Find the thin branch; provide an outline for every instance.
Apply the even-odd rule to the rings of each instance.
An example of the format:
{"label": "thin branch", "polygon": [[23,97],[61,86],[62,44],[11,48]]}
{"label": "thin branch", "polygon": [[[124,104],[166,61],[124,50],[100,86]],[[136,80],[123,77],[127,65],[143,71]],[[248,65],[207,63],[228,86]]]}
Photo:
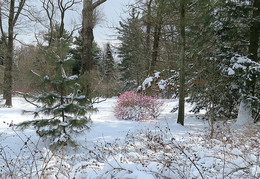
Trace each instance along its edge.
{"label": "thin branch", "polygon": [[0,28],[2,36],[3,41],[4,41],[5,46],[7,46],[6,36],[4,30],[3,29],[2,16],[2,7],[0,7]]}
{"label": "thin branch", "polygon": [[20,14],[23,9],[24,5],[26,0],[21,0],[19,4],[17,13],[15,15],[13,22],[13,27],[15,25]]}

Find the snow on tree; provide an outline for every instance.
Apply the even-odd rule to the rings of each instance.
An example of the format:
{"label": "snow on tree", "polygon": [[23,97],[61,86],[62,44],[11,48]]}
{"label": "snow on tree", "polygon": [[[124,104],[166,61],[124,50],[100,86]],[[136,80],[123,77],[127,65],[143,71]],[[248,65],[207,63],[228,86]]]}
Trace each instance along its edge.
{"label": "snow on tree", "polygon": [[247,103],[242,100],[240,104],[237,120],[235,123],[235,125],[242,125],[251,124],[253,121],[251,108],[251,104],[249,103]]}
{"label": "snow on tree", "polygon": [[54,147],[62,145],[76,144],[72,138],[72,134],[77,134],[82,132],[89,128],[90,121],[91,121],[90,117],[85,116],[87,113],[95,111],[90,100],[86,96],[81,94],[81,86],[77,83],[78,75],[67,76],[63,66],[65,62],[59,61],[57,64],[57,70],[55,76],[42,75],[35,73],[41,80],[43,85],[41,90],[38,95],[34,96],[30,95],[25,95],[26,100],[36,106],[36,109],[33,111],[24,111],[25,113],[29,113],[33,114],[36,119],[32,121],[28,121],[18,124],[18,127],[23,129],[27,127],[32,126],[36,129],[37,134],[41,137],[51,140],[50,146]]}
{"label": "snow on tree", "polygon": [[156,72],[150,76],[149,76],[143,81],[142,85],[139,86],[137,90],[140,91],[144,91],[147,93],[162,93],[168,89],[169,88],[177,90],[176,89],[180,86],[177,84],[179,76],[178,72],[177,72],[173,70],[164,70],[161,72]]}
{"label": "snow on tree", "polygon": [[236,55],[232,57],[230,61],[231,61],[230,65],[224,68],[224,71],[226,71],[229,77],[233,82],[233,86],[234,85],[239,89],[240,97],[240,104],[238,113],[237,124],[243,125],[247,122],[249,123],[254,121],[258,121],[260,116],[259,117],[260,109],[259,110],[260,99],[259,92],[255,91],[254,93],[252,88],[251,90],[251,84],[253,80],[254,75],[259,83],[260,71],[260,63],[251,60],[250,58],[236,54]]}

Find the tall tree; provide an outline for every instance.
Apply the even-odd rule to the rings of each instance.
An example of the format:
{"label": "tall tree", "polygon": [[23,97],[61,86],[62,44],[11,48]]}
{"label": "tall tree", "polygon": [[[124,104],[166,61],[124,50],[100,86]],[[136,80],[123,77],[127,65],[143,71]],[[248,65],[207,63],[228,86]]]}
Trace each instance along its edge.
{"label": "tall tree", "polygon": [[179,123],[182,125],[184,125],[184,121],[185,103],[185,64],[185,54],[186,38],[185,29],[186,25],[185,12],[186,0],[180,0],[180,36],[181,42],[180,61],[180,78],[179,97],[179,101],[178,116],[177,123]]}
{"label": "tall tree", "polygon": [[[162,1],[155,1],[155,13],[154,22],[153,40],[153,44],[151,58],[149,68],[149,73],[154,73],[154,72],[159,55],[159,45],[161,37],[161,33],[163,26],[163,11],[165,10],[165,6],[166,4],[164,0],[160,0]],[[148,18],[149,16],[149,2],[148,4]],[[149,34],[147,34],[147,38],[148,38]],[[149,23],[147,27],[149,28]],[[147,32],[149,33],[149,31]]]}
{"label": "tall tree", "polygon": [[[253,60],[252,55],[257,53],[252,53],[253,49],[258,47],[259,42],[257,42],[259,38],[256,34],[254,36],[252,32],[260,28],[256,26],[257,20],[257,16],[255,16],[258,8],[252,6],[256,5],[253,0],[247,1],[220,0],[214,3],[205,1],[205,5],[202,11],[193,12],[196,13],[200,12],[207,13],[207,18],[200,18],[208,21],[205,25],[201,26],[196,23],[196,28],[194,29],[195,25],[189,32],[188,36],[201,47],[205,46],[206,48],[197,51],[194,59],[197,59],[193,66],[192,74],[200,84],[193,85],[190,91],[192,101],[196,102],[195,111],[199,111],[200,108],[208,109],[206,115],[210,118],[214,118],[214,120],[222,119],[227,120],[237,118],[239,102],[248,103],[247,108],[253,100],[257,106],[253,108],[259,111],[259,95],[258,90],[254,90],[254,87],[258,87],[260,85],[256,85],[259,81],[257,75],[259,76],[259,71],[257,72],[258,65],[257,61]],[[254,48],[251,47],[252,38],[254,42]],[[199,40],[194,39],[195,36],[200,37]],[[204,1],[199,1],[198,5]],[[207,9],[210,10],[208,14]],[[199,31],[198,35],[195,34]],[[196,17],[195,13],[193,16]]]}
{"label": "tall tree", "polygon": [[[90,118],[85,115],[94,109],[90,100],[86,96],[81,94],[81,87],[79,84],[77,75],[70,75],[73,61],[73,56],[69,53],[70,47],[72,44],[72,32],[66,31],[64,21],[65,23],[65,13],[78,1],[70,0],[65,1],[60,0],[57,2],[59,6],[53,6],[59,9],[59,21],[49,18],[48,20],[50,24],[53,22],[51,31],[48,30],[44,35],[43,40],[48,43],[38,44],[38,54],[37,58],[42,58],[50,67],[46,70],[41,70],[33,71],[39,79],[41,88],[39,88],[36,96],[28,96],[32,98],[26,100],[34,105],[38,108],[34,111],[29,112],[35,115],[36,120],[23,122],[19,126],[23,128],[29,126],[34,126],[37,130],[37,134],[42,137],[46,137],[52,139],[50,146],[55,147],[61,145],[73,144],[74,142],[71,135],[73,133],[79,133],[89,128]],[[37,119],[37,117],[42,114],[48,115],[46,118]],[[69,71],[67,74],[66,70],[69,65]],[[49,2],[54,2],[56,1],[49,0]],[[43,9],[45,6],[43,1]],[[37,100],[37,104],[33,103]],[[47,8],[46,13],[48,14]]]}
{"label": "tall tree", "polygon": [[[152,20],[152,6],[153,0],[147,0],[146,3],[146,14],[143,16],[145,16],[144,21],[146,28],[146,49],[147,63],[147,67],[145,68],[149,69],[150,67],[150,62],[151,46],[151,36]],[[147,70],[147,75],[149,75],[149,70]]]}
{"label": "tall tree", "polygon": [[[25,4],[26,0],[22,0],[18,1],[14,0],[9,1],[9,7],[7,7],[8,13],[7,17],[8,19],[8,27],[7,34],[4,30],[3,20],[2,19],[5,14],[2,11],[2,5],[1,3],[0,10],[0,23],[1,35],[4,41],[4,43],[7,49],[6,61],[5,63],[4,82],[4,98],[6,99],[5,106],[10,107],[12,106],[12,98],[13,82],[13,78],[12,74],[13,70],[14,54],[14,40],[15,38],[14,29],[17,23],[17,21],[20,16]],[[18,5],[15,4],[18,3]],[[0,2],[3,3],[5,2]]]}
{"label": "tall tree", "polygon": [[[251,24],[250,30],[249,45],[249,56],[251,59],[252,60],[259,63],[260,60],[258,55],[259,47],[259,36],[260,22],[259,17],[260,19],[260,3],[258,0],[254,0],[253,3],[253,8],[252,19],[253,17]],[[252,86],[252,95],[255,96],[255,89],[256,81],[256,77],[257,76],[253,75]]]}
{"label": "tall tree", "polygon": [[112,54],[112,51],[110,43],[107,43],[106,46],[104,57],[103,63],[104,69],[103,68],[104,72],[104,75],[108,78],[110,79],[113,78],[113,74],[115,70],[115,63],[114,58]]}
{"label": "tall tree", "polygon": [[118,48],[118,55],[122,62],[119,64],[122,75],[121,81],[123,81],[125,90],[131,90],[139,86],[147,75],[147,57],[145,52],[146,48],[145,35],[143,29],[142,20],[141,22],[140,14],[134,7],[128,19],[120,23],[120,27],[117,29],[119,34],[118,39],[122,42]]}
{"label": "tall tree", "polygon": [[82,58],[81,70],[81,74],[83,74],[87,71],[88,71],[92,70],[94,65],[93,56],[92,49],[93,51],[93,41],[94,39],[93,30],[95,22],[94,21],[94,13],[96,8],[105,2],[107,1],[105,0],[98,0],[94,2],[92,1],[94,0],[85,0],[83,1],[82,24],[82,35],[83,39]]}

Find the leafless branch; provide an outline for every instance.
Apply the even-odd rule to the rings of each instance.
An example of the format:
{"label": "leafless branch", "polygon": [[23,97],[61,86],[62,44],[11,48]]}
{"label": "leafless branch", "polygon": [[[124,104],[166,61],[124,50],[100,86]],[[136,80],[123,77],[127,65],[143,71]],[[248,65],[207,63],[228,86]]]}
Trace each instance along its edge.
{"label": "leafless branch", "polygon": [[21,14],[21,10],[22,11],[25,4],[25,1],[27,0],[21,0],[18,7],[17,13],[16,13],[13,21],[13,25],[15,25],[20,14]]}
{"label": "leafless branch", "polygon": [[105,0],[99,0],[93,3],[93,9],[97,8],[98,6],[107,1]]}

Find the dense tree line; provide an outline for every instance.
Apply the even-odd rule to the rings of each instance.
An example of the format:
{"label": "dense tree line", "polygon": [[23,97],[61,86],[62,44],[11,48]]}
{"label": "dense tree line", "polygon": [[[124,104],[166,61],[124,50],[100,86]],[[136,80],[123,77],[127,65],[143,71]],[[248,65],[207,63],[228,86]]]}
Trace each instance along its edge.
{"label": "dense tree line", "polygon": [[[109,97],[117,95],[123,91],[145,87],[147,94],[159,93],[163,97],[179,96],[179,113],[178,122],[184,125],[184,108],[185,98],[195,104],[193,111],[198,112],[203,109],[207,110],[206,116],[213,122],[220,119],[225,120],[236,118],[240,108],[248,108],[251,116],[255,121],[259,120],[259,101],[260,95],[259,82],[259,2],[255,0],[240,1],[236,0],[223,1],[205,0],[196,1],[190,0],[178,0],[174,1],[160,0],[139,0],[128,6],[129,14],[128,18],[120,21],[117,29],[119,45],[107,44],[102,49],[94,42],[93,29],[96,23],[96,8],[107,0],[86,0],[82,1],[70,0],[65,1],[39,0],[41,5],[40,10],[45,18],[39,17],[28,11],[29,1],[13,1],[1,1],[0,14],[1,35],[0,46],[1,59],[4,59],[4,78],[0,84],[3,90],[7,106],[11,106],[11,96],[12,92],[23,88],[36,89],[41,87],[37,85],[37,81],[31,71],[41,75],[47,74],[57,76],[55,68],[58,62],[62,63],[67,75],[79,75],[77,82],[81,85],[81,91],[90,99],[98,96]],[[16,22],[20,22],[29,17],[33,21],[43,27],[41,33],[36,34],[37,45],[22,46],[18,49],[14,49],[13,41],[16,37],[14,31],[19,31],[16,27]],[[66,13],[78,5],[82,5],[83,13],[81,26],[70,31],[66,29],[65,18]],[[153,81],[147,90],[146,77],[153,77]],[[30,53],[30,58],[25,54]]]}
{"label": "dense tree line", "polygon": [[[192,111],[197,112],[203,109],[207,109],[207,117],[213,120],[222,119],[226,120],[236,118],[241,103],[251,109],[251,116],[255,121],[259,120],[259,27],[259,1],[236,1],[232,0],[228,1],[193,1],[189,0],[183,1],[161,1],[151,0],[149,1],[139,1],[131,6],[132,11],[129,18],[120,24],[119,33],[119,40],[121,40],[121,44],[118,49],[122,60],[121,67],[122,73],[127,81],[126,86],[130,81],[132,84],[132,89],[142,84],[146,77],[146,74],[153,76],[153,72],[161,72],[160,78],[167,82],[165,89],[170,88],[175,94],[177,86],[177,91],[180,100],[179,113],[180,121],[183,125],[184,97],[189,97],[188,100],[196,105]],[[156,85],[163,83],[156,78],[152,78],[156,80],[153,84]],[[130,73],[133,67],[138,73]],[[178,74],[178,78],[174,77],[176,71]],[[174,71],[174,73],[166,73],[166,71]],[[153,89],[158,91],[158,87]]]}

